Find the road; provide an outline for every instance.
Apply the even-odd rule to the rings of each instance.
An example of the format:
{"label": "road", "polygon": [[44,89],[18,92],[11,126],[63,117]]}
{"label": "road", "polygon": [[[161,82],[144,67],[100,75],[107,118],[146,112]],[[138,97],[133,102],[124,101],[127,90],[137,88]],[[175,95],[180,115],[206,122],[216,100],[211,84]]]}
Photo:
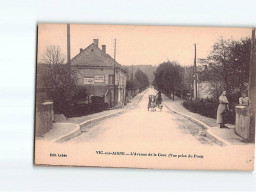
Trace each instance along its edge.
{"label": "road", "polygon": [[[254,145],[231,145],[222,147],[218,145],[202,135],[201,127],[186,119],[172,112],[165,107],[161,111],[151,112],[147,110],[148,99],[148,95],[157,93],[154,89],[149,88],[143,96],[137,105],[121,114],[87,126],[82,129],[83,133],[72,139],[62,143],[36,142],[36,152],[39,154],[37,160],[38,164],[68,165],[85,166],[122,167],[148,168],[171,169],[191,169],[214,170],[251,170],[254,164]],[[50,157],[51,153],[66,156],[64,157]]]}
{"label": "road", "polygon": [[68,141],[70,143],[80,143],[85,142],[90,143],[92,142],[102,144],[107,143],[105,144],[126,145],[134,145],[140,148],[160,147],[158,145],[168,146],[173,143],[179,143],[188,147],[192,147],[199,144],[210,145],[215,145],[212,141],[205,137],[200,135],[201,127],[186,119],[172,112],[165,107],[164,106],[162,111],[151,112],[147,110],[148,98],[149,94],[156,94],[156,92],[153,88],[149,88],[138,104],[132,109],[118,116],[112,117],[93,125],[82,128],[83,134]]}

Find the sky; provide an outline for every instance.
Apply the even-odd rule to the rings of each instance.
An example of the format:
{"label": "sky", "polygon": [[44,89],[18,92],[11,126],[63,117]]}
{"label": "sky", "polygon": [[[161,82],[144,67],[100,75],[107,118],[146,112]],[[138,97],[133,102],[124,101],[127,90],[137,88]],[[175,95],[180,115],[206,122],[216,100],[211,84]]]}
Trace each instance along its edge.
{"label": "sky", "polygon": [[[194,60],[194,45],[196,42],[197,48],[197,58],[205,58],[211,50],[214,43],[220,38],[237,40],[251,36],[251,28],[235,28],[213,27],[192,27],[170,26],[144,26],[122,25],[104,25],[70,24],[71,48],[71,58],[77,55],[81,48],[85,48],[93,42],[93,39],[99,39],[99,46],[101,49],[101,45],[106,45],[106,50],[109,55],[114,56],[114,41],[116,38],[116,61],[123,65],[157,65],[166,61],[175,61],[183,65],[192,65]],[[66,57],[67,49],[67,24],[38,24],[38,57],[39,61],[46,48],[51,45],[58,45]]]}

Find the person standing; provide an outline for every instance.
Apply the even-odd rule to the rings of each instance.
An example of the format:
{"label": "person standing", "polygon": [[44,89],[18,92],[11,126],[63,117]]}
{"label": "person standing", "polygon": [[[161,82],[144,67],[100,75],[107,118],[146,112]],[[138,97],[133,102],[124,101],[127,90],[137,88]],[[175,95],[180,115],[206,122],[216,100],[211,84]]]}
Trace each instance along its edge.
{"label": "person standing", "polygon": [[223,91],[220,97],[219,98],[219,104],[217,112],[217,123],[220,124],[220,128],[227,128],[229,127],[225,126],[224,113],[227,110],[229,110],[229,105],[228,107],[229,101],[227,99],[226,95],[226,91]]}
{"label": "person standing", "polygon": [[249,98],[247,97],[245,92],[242,92],[242,97],[239,98],[239,104],[245,106],[249,106],[250,102]]}
{"label": "person standing", "polygon": [[149,96],[148,99],[149,97],[148,102],[148,112],[151,105],[152,101],[152,96],[150,94]]}
{"label": "person standing", "polygon": [[157,95],[157,104],[161,104],[162,102],[162,98],[160,90]]}

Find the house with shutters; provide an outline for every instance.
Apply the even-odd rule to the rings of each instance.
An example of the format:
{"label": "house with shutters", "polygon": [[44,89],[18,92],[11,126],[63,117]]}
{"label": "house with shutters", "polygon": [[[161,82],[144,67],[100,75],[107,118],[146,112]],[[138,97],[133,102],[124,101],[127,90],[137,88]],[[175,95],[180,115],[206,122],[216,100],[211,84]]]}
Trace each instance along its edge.
{"label": "house with shutters", "polygon": [[[115,105],[122,106],[125,104],[126,90],[126,85],[127,73],[125,69],[117,62],[115,62],[115,94],[114,91],[114,60],[106,51],[106,45],[104,45],[100,48],[98,44],[100,40],[96,39],[93,39],[93,43],[84,49],[80,47],[80,52],[73,58],[71,60],[71,68],[77,72],[78,81],[77,86],[85,90],[85,93],[88,94],[88,102],[103,102],[108,103],[109,107],[111,107]],[[114,93],[116,97],[114,98]],[[114,100],[116,102],[114,105]]]}

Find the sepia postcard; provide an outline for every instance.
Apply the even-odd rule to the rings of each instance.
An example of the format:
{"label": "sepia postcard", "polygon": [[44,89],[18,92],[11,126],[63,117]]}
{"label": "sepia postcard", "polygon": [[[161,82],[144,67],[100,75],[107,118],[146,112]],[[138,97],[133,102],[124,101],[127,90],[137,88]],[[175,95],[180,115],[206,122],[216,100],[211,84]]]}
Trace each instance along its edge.
{"label": "sepia postcard", "polygon": [[160,169],[219,170],[254,171],[256,88],[256,45],[254,28],[197,27],[175,26],[121,25],[63,24],[49,24],[39,23],[37,30],[36,91],[35,105],[34,160],[34,165],[71,166],[110,167]]}

